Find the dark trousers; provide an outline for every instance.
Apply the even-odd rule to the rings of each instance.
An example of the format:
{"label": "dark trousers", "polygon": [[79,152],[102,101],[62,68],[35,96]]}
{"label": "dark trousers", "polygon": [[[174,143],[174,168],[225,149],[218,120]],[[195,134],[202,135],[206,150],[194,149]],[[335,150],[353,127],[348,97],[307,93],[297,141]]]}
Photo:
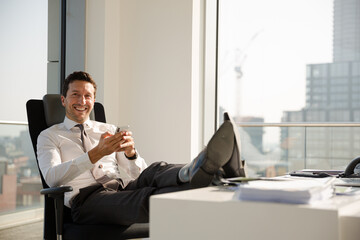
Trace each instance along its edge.
{"label": "dark trousers", "polygon": [[72,217],[74,222],[82,224],[111,224],[130,225],[134,223],[140,223],[149,222],[149,199],[151,195],[191,189],[189,183],[183,184],[178,183],[178,172],[183,165],[168,164],[164,162],[158,162],[151,165],[142,172],[138,178],[128,184],[125,188],[121,188],[117,190],[112,190],[106,189],[100,184],[92,185],[88,187],[81,189],[79,194],[72,200]]}

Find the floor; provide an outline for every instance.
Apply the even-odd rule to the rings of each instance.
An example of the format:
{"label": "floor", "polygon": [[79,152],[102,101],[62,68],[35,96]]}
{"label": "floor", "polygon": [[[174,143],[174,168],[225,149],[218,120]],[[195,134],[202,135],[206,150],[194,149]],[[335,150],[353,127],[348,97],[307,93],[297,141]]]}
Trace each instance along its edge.
{"label": "floor", "polygon": [[3,240],[18,240],[22,239],[31,240],[39,240],[43,238],[43,221],[38,221],[40,222],[31,223],[20,226],[4,229],[0,231],[0,239]]}
{"label": "floor", "polygon": [[[0,231],[0,239],[3,240],[18,240],[22,239],[31,240],[39,240],[43,238],[43,220],[38,222],[26,224],[22,226],[14,227],[1,230]],[[148,238],[144,239],[141,240],[143,240],[150,239]]]}

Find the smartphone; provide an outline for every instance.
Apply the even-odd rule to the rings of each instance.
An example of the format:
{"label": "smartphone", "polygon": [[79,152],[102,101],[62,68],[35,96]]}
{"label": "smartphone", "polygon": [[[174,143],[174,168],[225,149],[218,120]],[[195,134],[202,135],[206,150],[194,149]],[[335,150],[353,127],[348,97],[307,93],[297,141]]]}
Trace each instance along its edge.
{"label": "smartphone", "polygon": [[123,131],[127,131],[131,128],[130,127],[129,125],[124,125],[126,126],[119,126],[121,127],[118,126],[116,130],[116,133]]}

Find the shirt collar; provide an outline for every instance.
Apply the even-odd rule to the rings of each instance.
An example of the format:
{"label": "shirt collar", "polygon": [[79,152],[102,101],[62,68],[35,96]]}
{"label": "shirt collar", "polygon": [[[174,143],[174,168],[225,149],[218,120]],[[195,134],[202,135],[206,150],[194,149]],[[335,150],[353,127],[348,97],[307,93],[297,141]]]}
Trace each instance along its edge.
{"label": "shirt collar", "polygon": [[[65,127],[69,130],[79,123],[75,122],[76,121],[71,120],[65,116],[64,123]],[[85,128],[87,127],[91,127],[93,126],[92,121],[90,121],[89,117],[84,123]]]}

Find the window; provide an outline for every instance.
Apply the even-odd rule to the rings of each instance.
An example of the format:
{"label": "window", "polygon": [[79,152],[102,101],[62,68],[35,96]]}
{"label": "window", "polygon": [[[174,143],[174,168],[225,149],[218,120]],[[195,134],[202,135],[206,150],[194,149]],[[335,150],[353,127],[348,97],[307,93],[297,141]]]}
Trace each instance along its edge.
{"label": "window", "polygon": [[[262,116],[265,122],[279,122],[283,112],[288,110],[297,111],[304,107],[306,95],[306,80],[318,84],[318,78],[329,77],[328,67],[333,65],[334,72],[343,75],[348,64],[333,63],[332,54],[333,7],[332,0],[315,1],[296,1],[276,0],[272,1],[260,0],[219,0],[219,18],[218,97],[219,109],[225,109],[240,117],[247,116]],[[307,75],[307,68],[312,70],[312,74]],[[325,80],[320,84],[328,84]]]}
{"label": "window", "polygon": [[42,198],[39,191],[42,187],[27,127],[26,106],[26,101],[32,98],[41,98],[46,93],[47,71],[47,12],[48,0],[1,0],[0,5],[0,28],[2,32],[0,40],[0,79],[1,83],[0,92],[0,102],[1,106],[0,117],[0,215],[19,210],[42,206]]}
{"label": "window", "polygon": [[26,121],[26,112],[19,109],[24,109],[25,104],[28,99],[41,97],[46,93],[47,63],[47,0],[41,0],[29,1],[23,0],[2,0],[0,3],[0,22],[2,31],[2,35],[0,39],[0,49],[1,54],[0,59],[0,77],[1,81],[0,96],[1,107],[0,116],[0,120],[21,121]]}
{"label": "window", "polygon": [[[324,131],[328,122],[353,122],[359,119],[360,104],[355,103],[354,95],[360,95],[359,87],[360,37],[359,33],[360,21],[357,10],[360,6],[360,1],[353,1],[347,5],[347,1],[335,0],[322,0],[318,1],[304,0],[293,1],[279,0],[219,0],[218,76],[218,88],[217,95],[219,124],[223,111],[229,111],[242,129],[241,125],[251,126],[252,119],[263,119],[263,134],[261,138],[261,154],[257,154],[249,148],[243,147],[243,155],[248,164],[255,168],[256,165],[264,165],[270,158],[274,164],[287,163],[288,170],[303,168],[310,162],[312,167],[320,168],[345,167],[344,161],[336,162],[336,158],[346,152],[346,156],[357,156],[355,143],[351,142],[352,134],[339,131],[340,136],[326,133],[321,140],[312,138],[310,132],[315,123],[323,123],[322,131],[332,132],[332,127]],[[245,142],[256,137],[248,134],[243,136]],[[348,143],[335,148],[338,142]],[[303,126],[291,127],[300,122]],[[260,173],[259,167],[255,173]],[[274,127],[272,123],[279,124]]]}

